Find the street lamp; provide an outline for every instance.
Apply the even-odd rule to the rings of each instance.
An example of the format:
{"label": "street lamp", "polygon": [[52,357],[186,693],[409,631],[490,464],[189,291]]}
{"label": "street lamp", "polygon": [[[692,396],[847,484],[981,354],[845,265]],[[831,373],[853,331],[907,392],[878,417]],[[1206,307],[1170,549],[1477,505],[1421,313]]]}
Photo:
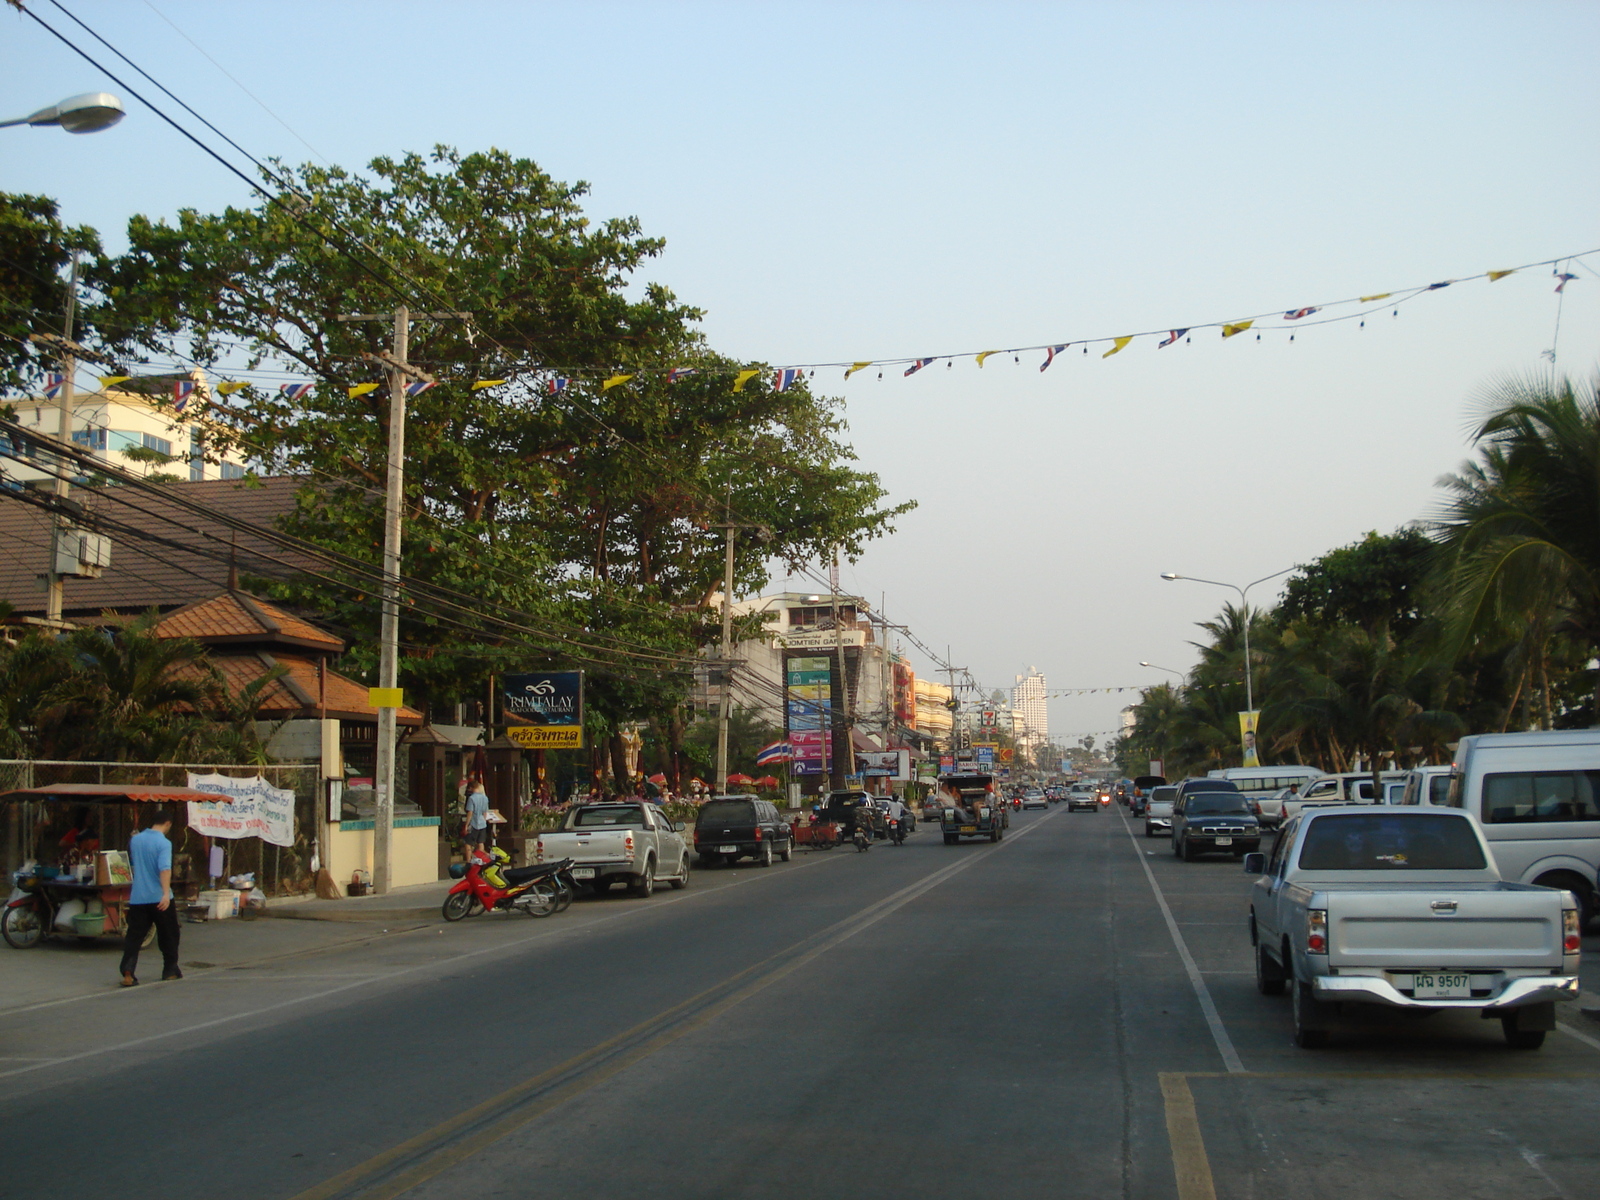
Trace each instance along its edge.
{"label": "street lamp", "polygon": [[0,121],[0,128],[26,124],[32,126],[58,126],[70,133],[83,134],[101,131],[118,123],[126,114],[120,98],[108,93],[98,92],[73,96],[24,117]]}
{"label": "street lamp", "polygon": [[1182,679],[1186,679],[1188,674],[1147,661],[1140,660],[1139,666],[1143,667],[1161,670],[1175,675]]}
{"label": "street lamp", "polygon": [[1234,584],[1191,577],[1169,572],[1162,573],[1160,577],[1168,581],[1183,580],[1231,589],[1240,594],[1243,608],[1245,666],[1245,679],[1247,691],[1247,710],[1254,711],[1253,694],[1253,670],[1250,653],[1250,616],[1247,603],[1247,593],[1254,586],[1288,573],[1296,568],[1292,566],[1251,582],[1242,588]]}

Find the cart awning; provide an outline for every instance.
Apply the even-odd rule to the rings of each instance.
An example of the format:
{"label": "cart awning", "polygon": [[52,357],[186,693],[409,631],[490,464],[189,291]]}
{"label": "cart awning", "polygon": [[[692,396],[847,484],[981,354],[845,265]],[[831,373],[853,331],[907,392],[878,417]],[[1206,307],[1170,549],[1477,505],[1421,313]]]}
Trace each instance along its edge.
{"label": "cart awning", "polygon": [[225,795],[184,787],[172,787],[149,785],[69,784],[57,785],[0,792],[0,802],[38,800],[73,801],[87,803],[135,803],[174,804],[194,802],[231,803],[231,799]]}

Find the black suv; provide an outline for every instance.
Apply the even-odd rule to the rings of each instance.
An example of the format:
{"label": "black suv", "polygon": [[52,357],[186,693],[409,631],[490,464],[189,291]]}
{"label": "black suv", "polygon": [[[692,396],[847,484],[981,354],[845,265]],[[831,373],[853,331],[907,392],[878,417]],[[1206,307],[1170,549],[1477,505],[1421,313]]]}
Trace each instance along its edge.
{"label": "black suv", "polygon": [[851,790],[830,793],[823,808],[822,819],[838,825],[840,839],[848,839],[855,831],[858,821],[864,821],[874,838],[882,839],[887,837],[887,819],[882,809],[874,803],[874,797],[865,791]]}
{"label": "black suv", "polygon": [[749,856],[762,866],[770,866],[774,855],[788,862],[792,855],[792,830],[771,802],[749,795],[713,796],[702,806],[697,818],[693,837],[700,864],[708,866]]}
{"label": "black suv", "polygon": [[1249,801],[1232,781],[1210,778],[1185,779],[1178,787],[1172,813],[1172,853],[1190,862],[1200,853],[1222,851],[1239,856],[1259,850],[1261,838],[1259,822]]}

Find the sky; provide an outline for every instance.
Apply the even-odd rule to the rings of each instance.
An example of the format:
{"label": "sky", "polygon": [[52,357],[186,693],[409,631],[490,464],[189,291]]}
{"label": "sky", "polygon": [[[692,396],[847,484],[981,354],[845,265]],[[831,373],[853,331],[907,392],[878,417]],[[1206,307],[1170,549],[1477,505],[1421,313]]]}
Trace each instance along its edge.
{"label": "sky", "polygon": [[[843,582],[994,689],[1036,666],[1055,690],[1147,687],[1193,666],[1198,629],[1234,592],[1159,576],[1164,571],[1242,585],[1362,537],[1430,516],[1438,480],[1469,456],[1472,416],[1497,378],[1552,369],[1588,377],[1600,360],[1600,253],[1586,258],[1562,296],[1545,265],[1491,283],[1466,277],[1600,248],[1600,81],[1588,64],[1600,36],[1600,7],[1591,3],[609,4],[61,0],[67,9],[256,156],[360,166],[375,157],[446,144],[531,157],[558,179],[589,181],[593,217],[633,215],[668,247],[642,274],[705,310],[708,343],[728,356],[788,365],[965,354],[913,374],[819,368],[811,387],[843,399],[860,465],[918,508],[841,572]],[[116,129],[81,137],[31,127],[0,130],[0,189],[57,196],[67,221],[94,225],[115,249],[129,217],[251,203],[241,183],[27,16],[0,9],[0,114],[18,117],[72,93],[110,89],[130,113]],[[1274,314],[1227,341],[1212,327],[1167,348],[1142,335],[1113,357],[1075,344],[1042,372],[1039,350],[973,362],[978,350],[1066,343],[1225,321],[1457,279],[1452,286],[1356,321],[1304,327]],[[1051,734],[1069,741],[1115,729],[1134,690],[1052,698]],[[120,74],[126,70],[48,0],[27,5]],[[1251,603],[1271,604],[1277,580],[1251,590]]]}

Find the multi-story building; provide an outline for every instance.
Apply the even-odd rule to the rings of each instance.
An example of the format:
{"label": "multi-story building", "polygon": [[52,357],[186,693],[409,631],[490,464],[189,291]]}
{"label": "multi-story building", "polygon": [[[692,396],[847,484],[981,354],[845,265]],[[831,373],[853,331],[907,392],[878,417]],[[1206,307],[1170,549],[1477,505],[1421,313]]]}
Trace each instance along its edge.
{"label": "multi-story building", "polygon": [[1017,675],[1015,685],[1012,689],[1012,710],[1021,716],[1022,731],[1018,735],[1018,746],[1031,758],[1049,742],[1047,687],[1046,677],[1035,667],[1030,667],[1028,675]]}
{"label": "multi-story building", "polygon": [[917,678],[914,682],[916,725],[917,732],[942,745],[948,743],[953,726],[953,715],[949,705],[953,692],[949,686],[927,678]]}
{"label": "multi-story building", "polygon": [[[192,481],[240,479],[247,473],[245,459],[227,447],[220,427],[206,417],[206,385],[201,371],[189,376],[164,376],[147,380],[133,380],[73,396],[70,427],[73,444],[111,466],[138,475],[165,474]],[[56,399],[43,395],[15,401],[19,425],[53,439],[60,426]],[[25,483],[50,479],[49,472],[24,458],[0,460],[7,482]],[[174,389],[186,384],[194,385],[182,398],[180,411]]]}

